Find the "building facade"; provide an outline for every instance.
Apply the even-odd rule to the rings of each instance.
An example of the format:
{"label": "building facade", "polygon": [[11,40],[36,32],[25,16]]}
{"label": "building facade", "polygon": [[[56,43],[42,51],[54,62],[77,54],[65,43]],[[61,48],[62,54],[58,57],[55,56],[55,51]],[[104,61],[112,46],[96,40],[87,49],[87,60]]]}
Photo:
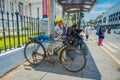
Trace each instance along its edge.
{"label": "building facade", "polygon": [[19,12],[20,15],[24,15],[29,16],[36,18],[39,16],[39,18],[42,18],[42,0],[0,0],[0,11],[3,11],[5,14],[7,12],[12,13]]}
{"label": "building facade", "polygon": [[109,10],[102,14],[102,20],[101,18],[102,22],[101,20],[101,25],[106,26],[111,26],[113,28],[117,28],[117,26],[120,26],[120,2],[116,4],[109,9]]}

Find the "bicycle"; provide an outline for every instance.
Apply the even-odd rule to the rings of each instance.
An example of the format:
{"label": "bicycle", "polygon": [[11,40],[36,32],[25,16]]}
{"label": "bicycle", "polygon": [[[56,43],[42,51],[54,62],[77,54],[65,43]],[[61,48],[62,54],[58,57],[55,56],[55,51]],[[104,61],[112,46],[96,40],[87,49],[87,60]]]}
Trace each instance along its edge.
{"label": "bicycle", "polygon": [[83,53],[87,56],[89,52],[89,50],[85,42],[84,41],[83,36],[81,34],[77,39],[77,44],[79,49],[81,49]]}
{"label": "bicycle", "polygon": [[[61,63],[65,68],[66,69],[72,72],[77,72],[82,70],[82,68],[83,70],[86,64],[86,57],[82,52],[81,50],[76,47],[72,46],[68,46],[66,45],[66,41],[65,39],[67,38],[64,38],[64,41],[62,46],[57,50],[54,49],[56,48],[53,49],[55,41],[56,42],[58,41],[52,40],[44,40],[40,39],[39,41],[38,37],[30,37],[29,39],[31,40],[25,45],[24,52],[25,59],[30,63],[36,65],[42,63],[43,61],[48,62],[53,62],[54,64],[54,60],[55,61],[53,57],[54,53],[52,52],[56,51],[57,53],[60,52],[59,59]],[[50,43],[47,47],[43,45],[45,44],[42,43]]]}
{"label": "bicycle", "polygon": [[[81,35],[80,33],[82,32],[78,30],[78,31],[76,31],[73,33],[73,36],[76,39],[76,43],[77,43],[76,45],[77,45],[78,48],[81,50],[82,50],[83,53],[87,56],[89,52],[89,50],[85,42],[84,42],[83,35]],[[80,35],[79,34],[80,34]]]}

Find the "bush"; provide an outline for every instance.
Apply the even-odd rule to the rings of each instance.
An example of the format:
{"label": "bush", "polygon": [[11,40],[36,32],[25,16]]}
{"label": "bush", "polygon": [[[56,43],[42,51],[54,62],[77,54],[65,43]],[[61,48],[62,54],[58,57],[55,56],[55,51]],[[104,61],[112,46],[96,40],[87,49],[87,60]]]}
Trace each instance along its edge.
{"label": "bush", "polygon": [[1,36],[0,34],[0,40],[4,39],[3,38],[2,34]]}
{"label": "bush", "polygon": [[21,30],[30,30],[31,29],[30,26],[22,26]]}
{"label": "bush", "polygon": [[0,47],[0,51],[5,50],[5,48],[4,47]]}

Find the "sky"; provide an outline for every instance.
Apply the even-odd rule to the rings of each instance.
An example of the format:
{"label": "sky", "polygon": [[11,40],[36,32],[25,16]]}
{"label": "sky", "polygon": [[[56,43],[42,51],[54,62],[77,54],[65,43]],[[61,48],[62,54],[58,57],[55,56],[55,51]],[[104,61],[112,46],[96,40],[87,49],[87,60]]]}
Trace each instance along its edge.
{"label": "sky", "polygon": [[96,19],[96,17],[104,12],[105,12],[111,7],[117,3],[120,2],[120,0],[98,0],[96,4],[92,9],[90,12],[86,13],[85,12],[84,20],[87,21],[91,20],[92,18],[92,20]]}

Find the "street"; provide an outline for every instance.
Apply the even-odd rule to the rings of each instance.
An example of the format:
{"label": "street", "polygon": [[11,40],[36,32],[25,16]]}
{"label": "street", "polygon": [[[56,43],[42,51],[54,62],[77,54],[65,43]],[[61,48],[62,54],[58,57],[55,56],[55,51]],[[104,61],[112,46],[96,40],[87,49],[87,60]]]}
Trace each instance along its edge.
{"label": "street", "polygon": [[[106,33],[106,39],[104,41],[103,46],[99,46],[98,46],[96,42],[97,42],[97,36],[95,35],[95,31],[93,31],[89,40],[87,41],[85,40],[86,43],[89,49],[90,53],[87,57],[87,64],[85,68],[81,71],[77,73],[73,73],[66,70],[60,63],[57,57],[55,65],[51,64],[42,64],[37,66],[33,66],[29,64],[27,63],[29,62],[25,62],[16,68],[12,70],[12,71],[8,73],[0,79],[1,80],[34,80],[67,80],[120,80],[120,67],[118,63],[113,59],[111,59],[113,58],[106,53],[115,53],[119,55],[119,56],[114,56],[114,57],[119,59],[117,59],[119,63],[119,60],[120,54],[119,54],[120,50],[116,47],[120,47],[119,43],[119,39],[114,36],[110,36],[115,34],[111,34],[107,35]],[[111,43],[115,41],[116,39],[116,43],[117,44]],[[110,51],[109,48],[114,49]],[[108,39],[110,40],[108,43]],[[105,48],[107,50],[105,50],[103,49]]]}
{"label": "street", "polygon": [[[104,50],[114,61],[115,59],[116,64],[117,62],[120,67],[120,35],[116,34],[113,33],[113,29],[111,33],[112,34],[109,34],[105,33],[105,38],[103,42],[103,46],[101,46],[102,50]],[[94,33],[97,31],[93,30],[95,31],[92,31],[92,39],[95,44],[97,44],[98,40],[98,38],[96,34]]]}

